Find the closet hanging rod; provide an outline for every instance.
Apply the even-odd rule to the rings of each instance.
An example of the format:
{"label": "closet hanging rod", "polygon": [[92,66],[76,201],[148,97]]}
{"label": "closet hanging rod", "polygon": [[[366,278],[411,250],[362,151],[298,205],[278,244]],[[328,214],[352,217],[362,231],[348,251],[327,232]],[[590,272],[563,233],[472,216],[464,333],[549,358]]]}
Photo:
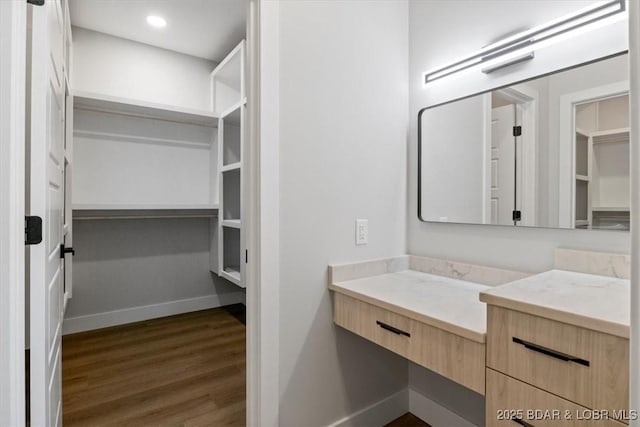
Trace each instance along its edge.
{"label": "closet hanging rod", "polygon": [[210,218],[218,217],[218,214],[195,214],[193,215],[128,215],[130,216],[122,215],[115,215],[93,216],[79,216],[73,217],[73,220],[119,220],[142,219],[180,219],[182,218],[187,219]]}

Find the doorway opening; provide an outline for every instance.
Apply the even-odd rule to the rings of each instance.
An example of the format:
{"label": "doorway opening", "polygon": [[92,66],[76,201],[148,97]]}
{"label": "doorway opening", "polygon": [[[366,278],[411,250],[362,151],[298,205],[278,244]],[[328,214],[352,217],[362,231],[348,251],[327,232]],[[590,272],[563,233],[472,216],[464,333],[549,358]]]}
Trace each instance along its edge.
{"label": "doorway opening", "polygon": [[43,242],[28,252],[30,289],[27,319],[30,325],[30,421],[35,425],[118,423],[138,423],[167,417],[179,424],[191,419],[228,421],[228,425],[244,425],[246,409],[246,345],[245,314],[248,253],[246,220],[251,214],[247,204],[249,152],[247,145],[248,114],[247,39],[249,1],[225,0],[187,3],[176,0],[106,2],[90,0],[57,0],[29,6],[28,131],[28,209],[43,219]]}

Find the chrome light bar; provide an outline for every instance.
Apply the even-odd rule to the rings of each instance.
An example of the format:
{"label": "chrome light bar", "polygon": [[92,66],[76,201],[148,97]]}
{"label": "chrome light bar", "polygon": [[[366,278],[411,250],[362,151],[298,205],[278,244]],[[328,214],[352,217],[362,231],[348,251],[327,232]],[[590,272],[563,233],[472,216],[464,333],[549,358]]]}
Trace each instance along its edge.
{"label": "chrome light bar", "polygon": [[477,53],[448,65],[424,74],[424,84],[426,84],[458,72],[493,60],[513,52],[526,51],[528,46],[532,49],[541,42],[577,29],[625,11],[626,7],[626,0],[610,0],[599,2],[589,7],[534,28],[527,30],[486,46]]}

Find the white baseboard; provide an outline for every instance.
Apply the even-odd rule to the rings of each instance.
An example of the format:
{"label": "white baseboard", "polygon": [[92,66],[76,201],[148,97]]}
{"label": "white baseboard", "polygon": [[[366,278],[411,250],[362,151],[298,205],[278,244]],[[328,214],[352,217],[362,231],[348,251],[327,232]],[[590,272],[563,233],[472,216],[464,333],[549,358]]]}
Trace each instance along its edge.
{"label": "white baseboard", "polygon": [[405,414],[409,411],[408,405],[409,401],[409,389],[404,389],[367,407],[360,410],[330,425],[329,427],[363,427],[382,426]]}
{"label": "white baseboard", "polygon": [[409,400],[409,412],[421,419],[433,427],[449,427],[453,426],[460,427],[476,427],[474,424],[428,398],[413,389],[408,388]]}
{"label": "white baseboard", "polygon": [[156,304],[136,307],[64,319],[62,331],[63,335],[97,329],[163,317],[239,303],[244,302],[244,292],[234,292],[225,294],[211,295]]}

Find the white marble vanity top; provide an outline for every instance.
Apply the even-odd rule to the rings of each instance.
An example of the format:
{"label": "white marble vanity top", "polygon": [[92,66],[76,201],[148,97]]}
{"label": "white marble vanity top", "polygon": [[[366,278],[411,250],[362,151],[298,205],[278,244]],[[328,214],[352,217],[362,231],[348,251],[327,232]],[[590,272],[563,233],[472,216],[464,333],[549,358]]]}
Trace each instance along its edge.
{"label": "white marble vanity top", "polygon": [[406,270],[330,283],[329,289],[356,298],[399,314],[478,342],[484,343],[486,334],[486,305],[479,301],[479,293],[488,290],[491,286],[410,270]]}
{"label": "white marble vanity top", "polygon": [[551,270],[497,287],[484,290],[480,295],[480,300],[487,303],[531,314],[629,339],[630,309],[630,281],[625,279],[559,270]]}

